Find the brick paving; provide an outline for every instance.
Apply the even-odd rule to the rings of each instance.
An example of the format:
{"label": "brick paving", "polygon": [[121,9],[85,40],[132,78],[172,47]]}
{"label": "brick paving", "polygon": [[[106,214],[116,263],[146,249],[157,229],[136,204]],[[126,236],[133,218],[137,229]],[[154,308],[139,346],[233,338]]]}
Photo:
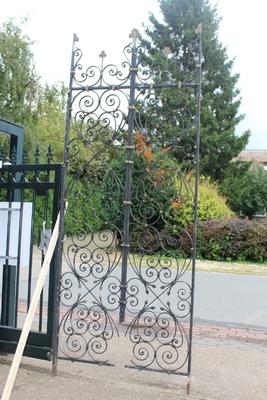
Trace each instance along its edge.
{"label": "brick paving", "polygon": [[[233,324],[229,325],[227,323],[223,324],[214,322],[212,323],[208,322],[194,323],[193,328],[193,333],[194,337],[203,337],[222,338],[226,339],[246,341],[263,342],[267,342],[267,330],[250,326],[239,326],[241,325],[234,326]],[[27,310],[26,304],[22,301],[19,305],[18,310],[21,315],[22,319],[24,319],[23,316],[25,317]],[[44,305],[43,313],[43,317],[46,318],[47,311],[47,307]],[[189,327],[188,323],[184,323],[183,326],[186,331],[188,331]],[[62,318],[67,310],[61,309],[60,314]],[[117,315],[114,317],[112,316],[114,323],[117,324],[118,320]],[[131,323],[132,319],[129,317],[127,323]],[[38,318],[38,311],[35,316]]]}
{"label": "brick paving", "polygon": [[222,338],[226,339],[248,341],[267,342],[267,330],[259,329],[251,327],[235,327],[224,325],[220,325],[204,323],[202,324],[195,324],[193,328],[193,335],[196,337],[202,336],[205,337]]}

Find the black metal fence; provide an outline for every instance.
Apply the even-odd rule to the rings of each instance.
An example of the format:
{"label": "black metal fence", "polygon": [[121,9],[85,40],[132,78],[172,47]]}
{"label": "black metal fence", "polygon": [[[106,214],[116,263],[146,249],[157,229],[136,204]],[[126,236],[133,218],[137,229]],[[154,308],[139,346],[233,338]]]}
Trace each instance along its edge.
{"label": "black metal fence", "polygon": [[[33,150],[30,154],[25,147],[21,152],[21,156],[22,164],[52,164],[54,155],[52,146],[48,144],[46,151],[41,151],[39,146],[40,145],[36,144]],[[18,154],[18,150],[15,145],[10,151],[9,146],[4,146],[0,146],[0,166],[7,165],[14,165],[18,164],[17,162]]]}
{"label": "black metal fence", "polygon": [[[12,165],[12,159],[2,156],[3,162],[0,168],[0,293],[1,300],[0,311],[1,320],[0,325],[0,351],[15,352],[25,317],[30,304],[31,298],[49,241],[50,236],[59,210],[59,202],[62,166],[57,164]],[[54,257],[51,264],[50,273],[39,302],[38,312],[36,313],[32,330],[29,336],[24,354],[37,358],[50,359],[55,346],[57,328],[55,318],[57,276],[58,266]]]}

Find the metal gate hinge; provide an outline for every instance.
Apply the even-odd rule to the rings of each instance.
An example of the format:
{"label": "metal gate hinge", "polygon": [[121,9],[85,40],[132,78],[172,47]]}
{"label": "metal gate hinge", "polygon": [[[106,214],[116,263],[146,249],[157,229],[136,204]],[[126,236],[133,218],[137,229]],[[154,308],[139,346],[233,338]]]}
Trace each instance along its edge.
{"label": "metal gate hinge", "polygon": [[132,205],[132,202],[130,201],[125,201],[127,200],[123,201],[123,204],[126,205]]}
{"label": "metal gate hinge", "polygon": [[123,243],[122,242],[121,247],[128,247],[129,249],[130,245],[128,244]]}

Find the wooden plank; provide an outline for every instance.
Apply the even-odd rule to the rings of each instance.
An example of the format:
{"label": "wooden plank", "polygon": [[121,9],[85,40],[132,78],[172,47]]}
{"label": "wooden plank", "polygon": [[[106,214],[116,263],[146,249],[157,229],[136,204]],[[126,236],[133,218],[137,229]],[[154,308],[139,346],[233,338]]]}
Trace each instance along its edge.
{"label": "wooden plank", "polygon": [[59,228],[60,214],[58,214],[57,220],[55,225],[53,231],[51,238],[44,260],[37,282],[30,306],[21,334],[18,344],[9,373],[4,389],[1,400],[9,400],[14,384],[22,357],[27,340],[32,324],[36,311],[41,293],[44,286],[47,275],[49,271],[50,264],[56,245],[58,238]]}

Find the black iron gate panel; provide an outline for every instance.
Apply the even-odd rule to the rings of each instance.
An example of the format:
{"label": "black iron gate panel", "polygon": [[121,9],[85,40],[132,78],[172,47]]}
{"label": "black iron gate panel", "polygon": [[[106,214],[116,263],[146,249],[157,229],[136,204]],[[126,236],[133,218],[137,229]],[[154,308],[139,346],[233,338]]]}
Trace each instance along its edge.
{"label": "black iron gate panel", "polygon": [[[45,253],[49,243],[49,239],[59,211],[59,201],[62,169],[61,165],[54,164],[30,165],[4,165],[0,170],[0,294],[1,298],[0,313],[1,318],[0,325],[0,351],[13,353],[16,349],[26,315],[29,308],[34,288],[44,259]],[[57,267],[54,256],[51,266],[49,277],[41,295],[38,308],[25,350],[24,355],[49,360],[55,345],[57,328],[55,318],[55,314],[57,274]],[[12,268],[14,273],[10,274]]]}
{"label": "black iron gate panel", "polygon": [[189,375],[191,366],[191,358],[197,213],[200,119],[201,27],[197,27],[192,45],[187,50],[187,59],[190,70],[185,72],[179,63],[169,58],[169,49],[164,49],[161,59],[153,63],[142,46],[137,30],[132,31],[130,44],[124,48],[125,59],[119,67],[105,62],[106,54],[101,52],[99,66],[91,66],[86,69],[81,65],[82,52],[76,45],[76,36],[73,45],[67,116],[65,151],[65,161],[68,171],[66,183],[69,207],[65,223],[65,232],[67,237],[61,282],[61,319],[59,335],[60,356],[74,360],[108,364],[112,363],[111,343],[115,336],[126,337],[132,353],[125,360],[126,367]]}

